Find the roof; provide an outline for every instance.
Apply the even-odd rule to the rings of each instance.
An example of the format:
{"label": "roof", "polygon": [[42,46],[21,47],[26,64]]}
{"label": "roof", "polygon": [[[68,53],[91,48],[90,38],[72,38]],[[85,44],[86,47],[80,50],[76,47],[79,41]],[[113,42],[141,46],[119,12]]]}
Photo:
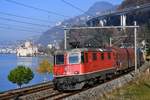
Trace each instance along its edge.
{"label": "roof", "polygon": [[65,52],[77,52],[90,51],[94,51],[107,52],[111,52],[112,50],[112,48],[104,48],[106,49],[102,48],[75,48],[75,49],[61,50],[59,50],[55,51],[55,54],[63,54]]}

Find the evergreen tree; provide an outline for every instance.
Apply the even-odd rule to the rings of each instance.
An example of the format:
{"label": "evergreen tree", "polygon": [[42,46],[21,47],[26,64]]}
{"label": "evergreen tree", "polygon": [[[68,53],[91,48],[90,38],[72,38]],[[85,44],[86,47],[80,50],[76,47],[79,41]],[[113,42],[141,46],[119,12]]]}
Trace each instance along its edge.
{"label": "evergreen tree", "polygon": [[33,79],[34,75],[34,74],[31,69],[24,66],[16,66],[18,67],[10,71],[9,75],[8,76],[8,80],[11,81],[11,82],[17,84],[21,89],[21,87],[23,84],[27,84]]}

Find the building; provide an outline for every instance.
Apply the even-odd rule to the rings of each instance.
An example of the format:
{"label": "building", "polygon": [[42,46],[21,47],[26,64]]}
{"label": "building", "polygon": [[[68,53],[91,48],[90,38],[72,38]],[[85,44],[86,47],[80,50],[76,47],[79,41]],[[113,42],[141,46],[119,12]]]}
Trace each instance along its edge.
{"label": "building", "polygon": [[35,45],[34,47],[32,43],[28,41],[29,42],[25,42],[25,44],[17,48],[17,56],[36,56],[38,53],[38,49]]}

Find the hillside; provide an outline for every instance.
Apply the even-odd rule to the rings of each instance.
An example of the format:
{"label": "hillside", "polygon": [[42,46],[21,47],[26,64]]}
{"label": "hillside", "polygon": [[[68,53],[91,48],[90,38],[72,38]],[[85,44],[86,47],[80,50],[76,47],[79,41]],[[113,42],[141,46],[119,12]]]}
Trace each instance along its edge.
{"label": "hillside", "polygon": [[107,94],[107,96],[103,97],[103,100],[149,100],[150,96],[150,76],[149,78],[150,73],[143,73],[145,74],[140,75],[140,77],[126,85],[121,88],[119,88],[115,90],[111,93]]}
{"label": "hillside", "polygon": [[[130,16],[130,19],[128,19],[128,23],[129,22],[137,21],[138,25],[140,25],[139,34],[140,39],[142,36],[150,45],[150,10],[144,10],[146,11],[141,11],[131,12],[132,14],[127,15]],[[119,5],[118,9],[122,9],[136,6],[150,3],[150,0],[124,0],[120,6]]]}
{"label": "hillside", "polygon": [[89,8],[88,11],[81,15],[77,16],[73,18],[71,18],[62,22],[59,26],[55,26],[48,30],[44,33],[40,37],[38,40],[38,44],[39,43],[46,46],[49,43],[53,43],[54,41],[55,40],[59,42],[62,41],[64,35],[62,34],[64,33],[62,29],[62,26],[76,26],[74,25],[81,26],[85,26],[86,24],[87,19],[88,21],[89,16],[86,14],[89,14],[93,16],[100,15],[102,13],[111,9],[111,10],[115,10],[116,8],[117,7],[109,3],[105,2],[97,2]]}
{"label": "hillside", "polygon": [[119,5],[118,9],[122,9],[131,7],[144,4],[149,3],[150,3],[150,0],[124,0],[120,6]]}

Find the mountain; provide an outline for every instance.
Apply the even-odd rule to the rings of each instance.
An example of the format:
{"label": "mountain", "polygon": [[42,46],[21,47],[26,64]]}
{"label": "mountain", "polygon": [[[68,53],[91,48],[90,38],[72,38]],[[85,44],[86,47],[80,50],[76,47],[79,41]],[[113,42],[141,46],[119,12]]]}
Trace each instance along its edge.
{"label": "mountain", "polygon": [[107,2],[97,2],[89,8],[84,14],[69,19],[59,23],[59,25],[53,27],[48,30],[41,35],[37,42],[45,46],[50,43],[54,43],[54,41],[57,42],[55,41],[59,42],[63,40],[64,36],[64,32],[62,28],[64,26],[86,26],[86,21],[90,18],[104,13],[111,10],[116,10],[117,7],[116,6],[111,4]]}
{"label": "mountain", "polygon": [[115,6],[110,3],[102,1],[103,2],[97,2],[92,6],[91,6],[87,12],[88,13],[93,15],[94,16],[99,14],[104,13],[111,10],[115,10],[117,8]]}

